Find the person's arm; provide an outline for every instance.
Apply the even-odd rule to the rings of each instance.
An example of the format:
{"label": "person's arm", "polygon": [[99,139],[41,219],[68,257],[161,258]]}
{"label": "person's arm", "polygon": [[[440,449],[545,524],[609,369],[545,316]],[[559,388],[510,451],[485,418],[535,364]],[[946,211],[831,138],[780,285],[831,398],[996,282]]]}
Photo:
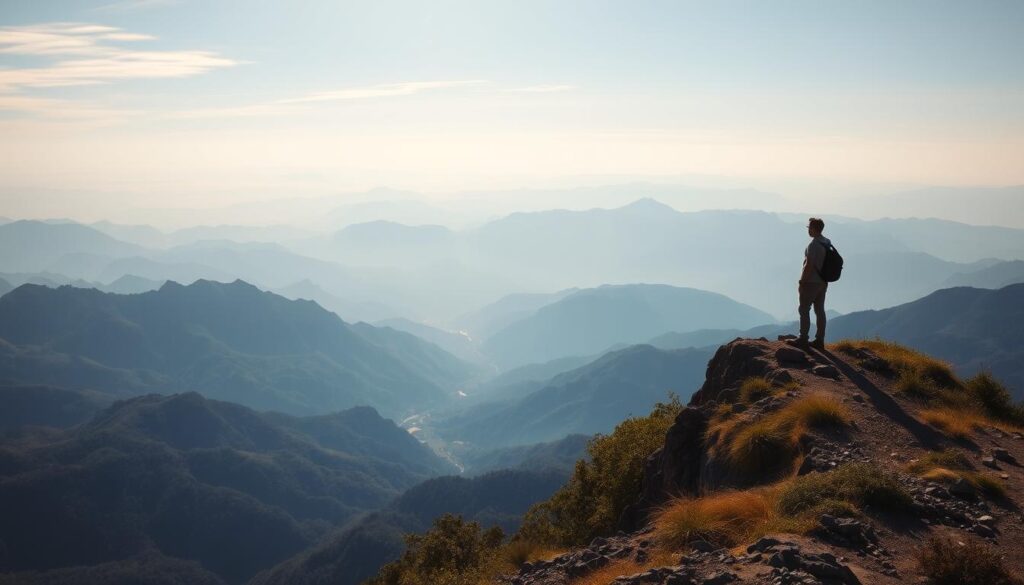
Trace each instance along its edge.
{"label": "person's arm", "polygon": [[809,244],[805,251],[805,256],[799,282],[807,282],[811,280],[815,274],[814,258],[812,257],[813,251],[812,247]]}
{"label": "person's arm", "polygon": [[816,273],[816,271],[810,258],[806,257],[805,258],[803,263],[803,267],[800,278],[800,282],[807,282],[811,280]]}

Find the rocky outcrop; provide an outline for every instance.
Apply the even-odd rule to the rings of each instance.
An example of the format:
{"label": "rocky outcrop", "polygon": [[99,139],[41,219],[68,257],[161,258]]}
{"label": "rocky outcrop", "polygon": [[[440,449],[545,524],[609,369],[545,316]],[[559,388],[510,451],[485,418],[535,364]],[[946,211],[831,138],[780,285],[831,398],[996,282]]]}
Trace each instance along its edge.
{"label": "rocky outcrop", "polygon": [[705,435],[710,415],[700,407],[688,406],[681,411],[667,432],[664,446],[649,457],[645,465],[639,501],[625,510],[619,524],[622,530],[635,530],[644,524],[647,511],[663,503],[672,495],[683,495],[696,496],[699,492],[702,468],[706,458]]}
{"label": "rocky outcrop", "polygon": [[762,377],[777,385],[782,385],[794,380],[789,368],[810,369],[816,366],[815,361],[799,349],[761,339],[755,340],[738,339],[719,348],[709,363],[704,384],[678,416],[667,432],[664,446],[649,457],[645,465],[640,497],[637,502],[626,509],[620,519],[619,528],[623,530],[636,530],[645,523],[648,511],[677,496],[698,496],[704,490],[728,485],[731,479],[722,466],[709,458],[706,434],[711,416],[717,406],[723,403],[748,410],[746,415],[753,418],[781,407],[784,397],[768,397],[748,407],[737,403],[739,388],[750,377]]}
{"label": "rocky outcrop", "polygon": [[[769,357],[765,345],[752,340],[742,340],[738,339],[719,348],[708,364],[705,382],[691,399],[690,405],[698,405],[710,402],[731,402],[735,400],[737,391],[742,381],[750,377],[768,377],[778,369]],[[804,354],[794,348],[798,353]]]}
{"label": "rocky outcrop", "polygon": [[[990,427],[976,429],[990,444],[969,443],[975,450],[966,456],[982,467],[918,476],[914,465],[939,450],[964,448],[917,418],[920,405],[892,391],[893,375],[887,363],[869,350],[857,349],[852,353],[801,350],[788,344],[758,340],[736,340],[720,348],[708,365],[706,382],[668,429],[663,446],[646,460],[638,501],[623,512],[616,537],[597,539],[586,548],[524,566],[519,574],[501,580],[506,585],[551,585],[578,581],[597,571],[616,585],[718,585],[730,583],[831,585],[890,584],[921,581],[921,569],[913,558],[925,535],[955,534],[958,542],[975,539],[995,548],[1015,549],[1019,532],[1020,508],[1010,500],[1012,483],[1003,488],[1008,494],[995,498],[992,481],[1009,481],[1024,473],[1018,461],[1024,461],[1023,436],[1015,431]],[[787,444],[796,458],[786,461],[778,476],[804,482],[793,497],[808,497],[799,490],[846,489],[848,478],[831,485],[827,478],[836,470],[852,464],[878,466],[906,498],[898,509],[877,500],[843,501],[846,505],[809,508],[795,533],[767,535],[744,549],[725,549],[714,543],[729,542],[715,533],[693,533],[685,546],[668,548],[654,543],[655,527],[648,525],[651,513],[678,496],[698,498],[717,492],[771,483],[776,477],[770,473],[747,473],[743,478],[724,458],[738,428],[766,418],[808,396],[823,396],[847,417],[845,425],[803,425]],[[764,377],[775,388],[760,400],[739,400],[740,387],[749,377]],[[771,421],[783,420],[815,401],[809,401]]]}

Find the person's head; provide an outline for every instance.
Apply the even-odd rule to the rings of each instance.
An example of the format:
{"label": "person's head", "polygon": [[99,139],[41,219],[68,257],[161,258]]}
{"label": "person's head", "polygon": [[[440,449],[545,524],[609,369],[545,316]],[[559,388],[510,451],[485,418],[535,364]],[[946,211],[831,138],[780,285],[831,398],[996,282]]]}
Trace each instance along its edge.
{"label": "person's head", "polygon": [[810,237],[815,237],[820,236],[823,231],[824,227],[824,221],[819,218],[812,217],[809,220],[807,228]]}

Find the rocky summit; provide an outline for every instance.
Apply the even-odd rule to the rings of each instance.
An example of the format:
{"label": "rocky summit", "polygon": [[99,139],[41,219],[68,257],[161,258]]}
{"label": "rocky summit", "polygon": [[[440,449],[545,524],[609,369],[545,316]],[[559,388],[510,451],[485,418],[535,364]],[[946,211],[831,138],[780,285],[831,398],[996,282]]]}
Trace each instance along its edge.
{"label": "rocky summit", "polygon": [[1020,412],[996,381],[983,374],[963,381],[941,362],[900,346],[877,341],[836,343],[823,351],[799,349],[787,340],[738,339],[721,347],[709,363],[705,381],[666,433],[664,444],[646,460],[639,492],[620,518],[617,534],[597,538],[585,546],[536,559],[497,579],[503,585],[607,584],[712,585],[731,583],[785,584],[1012,583],[1024,572],[1024,466],[1024,437],[1020,433]]}

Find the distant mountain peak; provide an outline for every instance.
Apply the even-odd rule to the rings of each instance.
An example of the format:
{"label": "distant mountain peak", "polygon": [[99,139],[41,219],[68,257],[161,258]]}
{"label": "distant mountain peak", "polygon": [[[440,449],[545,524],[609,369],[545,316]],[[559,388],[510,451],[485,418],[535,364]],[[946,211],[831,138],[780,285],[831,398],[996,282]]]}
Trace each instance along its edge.
{"label": "distant mountain peak", "polygon": [[678,213],[674,208],[651,197],[643,197],[632,202],[618,209],[625,211],[648,213]]}

